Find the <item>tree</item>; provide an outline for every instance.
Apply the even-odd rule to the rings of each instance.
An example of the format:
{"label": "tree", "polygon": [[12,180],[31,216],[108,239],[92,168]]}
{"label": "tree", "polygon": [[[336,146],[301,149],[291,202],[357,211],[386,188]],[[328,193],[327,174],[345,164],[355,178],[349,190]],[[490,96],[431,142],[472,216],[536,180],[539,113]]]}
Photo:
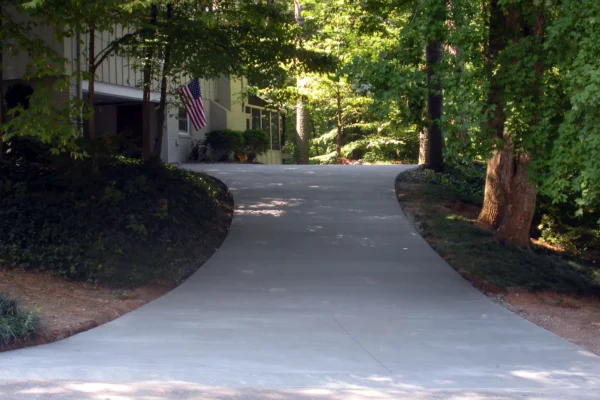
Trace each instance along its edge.
{"label": "tree", "polygon": [[488,102],[492,109],[486,126],[498,140],[493,155],[488,164],[484,204],[479,220],[497,229],[496,236],[500,241],[529,248],[529,232],[535,209],[537,188],[530,178],[529,167],[534,149],[530,143],[542,121],[543,106],[536,101],[544,92],[543,74],[544,70],[543,34],[545,26],[544,6],[524,2],[504,6],[492,0],[490,10],[488,64],[488,75],[490,79]]}
{"label": "tree", "polygon": [[4,102],[7,91],[4,86],[5,77],[3,72],[0,81],[1,103],[0,150],[0,160],[3,155],[3,142],[9,141],[15,135],[26,136],[35,136],[46,143],[52,143],[52,151],[70,151],[74,155],[81,155],[74,149],[74,140],[78,135],[70,124],[73,110],[78,107],[77,101],[70,101],[63,105],[57,105],[50,101],[51,90],[66,90],[68,86],[68,78],[65,73],[65,61],[61,54],[57,54],[48,41],[48,38],[38,36],[36,29],[48,26],[48,19],[39,18],[38,8],[41,3],[34,1],[25,3],[15,0],[1,0],[0,5],[0,18],[2,27],[0,31],[1,47],[0,53],[3,61],[10,62],[12,57],[22,54],[27,57],[27,62],[20,78],[25,81],[41,81],[46,78],[54,79],[51,89],[40,85],[28,98],[27,107],[21,102],[17,102],[14,107],[7,109]]}

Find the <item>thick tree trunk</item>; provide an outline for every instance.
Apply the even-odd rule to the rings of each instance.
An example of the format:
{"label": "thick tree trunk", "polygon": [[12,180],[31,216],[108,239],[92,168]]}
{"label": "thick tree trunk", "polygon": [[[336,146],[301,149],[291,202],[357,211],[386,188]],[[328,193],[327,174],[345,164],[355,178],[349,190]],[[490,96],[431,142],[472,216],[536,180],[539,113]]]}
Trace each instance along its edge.
{"label": "thick tree trunk", "polygon": [[298,164],[309,164],[309,139],[308,118],[308,114],[306,108],[306,97],[302,95],[296,106],[296,160]]}
{"label": "thick tree trunk", "polygon": [[341,95],[338,89],[336,96],[336,102],[337,106],[336,115],[337,119],[336,124],[337,129],[336,152],[336,156],[339,163],[341,156],[342,139],[343,131],[343,121],[342,114]]}
{"label": "thick tree trunk", "polygon": [[530,239],[530,230],[535,211],[536,201],[536,186],[530,181],[528,171],[531,158],[529,154],[523,153],[518,156],[514,163],[514,174],[508,187],[507,206],[506,212],[501,224],[496,234],[496,239],[504,243],[516,245],[529,249]]}
{"label": "thick tree trunk", "polygon": [[90,26],[89,31],[88,58],[88,72],[89,76],[88,91],[88,106],[89,110],[88,121],[88,138],[92,140],[96,139],[95,122],[95,110],[94,106],[95,98],[95,73],[96,69],[95,64],[95,28]]}
{"label": "thick tree trunk", "polygon": [[436,70],[442,58],[442,45],[441,41],[437,40],[426,45],[427,78],[428,92],[428,104],[427,104],[429,123],[427,134],[428,141],[427,150],[426,167],[435,171],[442,171],[444,166],[443,159],[443,154],[444,140],[441,129],[440,122],[443,110],[443,99],[441,83]]}
{"label": "thick tree trunk", "polygon": [[[154,151],[153,152],[153,157],[155,162],[160,162],[163,143],[164,129],[167,113],[167,95],[168,77],[171,66],[171,48],[170,43],[167,43],[165,49],[163,67],[162,72],[160,101],[157,119],[158,125]],[[173,8],[173,4],[169,3],[167,6],[167,19],[170,20],[172,16]]]}
{"label": "thick tree trunk", "polygon": [[[146,53],[146,59],[144,63],[143,74],[143,94],[142,117],[142,159],[144,162],[148,162],[152,160],[152,140],[151,127],[152,105],[150,98],[152,82],[152,69],[153,53],[151,45]],[[156,26],[158,14],[158,6],[154,4],[151,7],[151,24]],[[146,39],[148,39],[153,33],[151,29],[146,32]]]}
{"label": "thick tree trunk", "polygon": [[[518,155],[514,163],[514,171],[508,191],[508,198],[506,214],[497,232],[496,237],[500,242],[516,245],[526,248],[530,247],[530,231],[535,211],[537,187],[529,178],[529,167],[531,160],[531,154],[523,152]],[[543,38],[545,22],[544,5],[541,3],[536,5],[532,29],[525,28],[524,32],[530,32],[537,38],[537,53],[539,57],[534,66],[536,81],[532,86],[537,96],[542,99],[543,93],[541,80],[544,70],[542,54]],[[538,108],[535,112],[532,126],[539,124],[542,118],[541,110]]]}
{"label": "thick tree trunk", "polygon": [[506,212],[507,202],[507,194],[509,191],[510,181],[514,167],[513,152],[509,145],[506,143],[503,149],[494,151],[492,158],[488,159],[483,206],[478,218],[478,222],[484,226],[494,229],[498,228],[502,222]]}

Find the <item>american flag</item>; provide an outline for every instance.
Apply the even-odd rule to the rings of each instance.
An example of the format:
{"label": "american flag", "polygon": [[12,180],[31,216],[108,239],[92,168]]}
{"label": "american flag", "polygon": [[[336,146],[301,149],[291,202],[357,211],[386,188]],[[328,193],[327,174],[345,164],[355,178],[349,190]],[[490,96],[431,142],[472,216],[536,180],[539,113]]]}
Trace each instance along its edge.
{"label": "american flag", "polygon": [[194,79],[182,87],[179,91],[184,107],[185,107],[193,126],[196,131],[206,126],[206,119],[200,85],[198,79]]}

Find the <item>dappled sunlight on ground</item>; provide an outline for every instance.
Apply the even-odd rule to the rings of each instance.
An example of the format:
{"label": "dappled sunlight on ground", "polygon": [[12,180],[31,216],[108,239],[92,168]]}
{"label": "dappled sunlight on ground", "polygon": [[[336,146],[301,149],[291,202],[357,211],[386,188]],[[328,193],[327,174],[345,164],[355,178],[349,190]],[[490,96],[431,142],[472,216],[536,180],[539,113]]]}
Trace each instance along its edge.
{"label": "dappled sunlight on ground", "polygon": [[235,212],[236,215],[264,215],[276,217],[280,217],[286,212],[283,208],[298,207],[303,203],[304,199],[289,198],[291,199],[271,198],[263,198],[260,202],[252,204],[241,204],[236,207]]}
{"label": "dappled sunlight on ground", "polygon": [[[340,380],[328,382],[316,387],[274,388],[225,387],[199,384],[182,381],[145,381],[121,383],[82,382],[72,381],[31,381],[27,382],[17,381],[0,383],[0,388],[7,397],[0,398],[16,398],[30,400],[47,398],[105,400],[146,400],[180,398],[192,399],[249,400],[398,400],[406,399],[493,400],[521,398],[554,400],[570,398],[594,399],[594,389],[581,387],[567,388],[563,386],[553,390],[535,389],[528,390],[504,389],[479,389],[475,388],[451,389],[426,389],[420,386],[395,381],[390,377],[378,376],[360,378],[354,377],[355,382],[350,383]],[[526,379],[541,373],[544,377],[561,376],[568,373],[563,371],[514,371],[514,375],[521,375]]]}

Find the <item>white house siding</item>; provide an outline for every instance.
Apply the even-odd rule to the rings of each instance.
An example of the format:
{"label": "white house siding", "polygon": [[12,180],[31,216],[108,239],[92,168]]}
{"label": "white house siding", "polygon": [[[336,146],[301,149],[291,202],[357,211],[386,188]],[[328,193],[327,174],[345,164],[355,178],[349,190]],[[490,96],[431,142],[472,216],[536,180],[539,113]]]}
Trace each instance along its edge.
{"label": "white house siding", "polygon": [[221,105],[214,101],[210,100],[204,104],[208,103],[210,107],[209,117],[210,125],[210,130],[219,130],[228,128],[235,129],[228,124],[228,111]]}
{"label": "white house siding", "polygon": [[[110,84],[134,88],[141,88],[142,84],[143,74],[139,69],[135,68],[136,62],[135,58],[120,56],[110,56],[105,59],[96,71],[96,77],[95,81]],[[120,25],[114,25],[112,32],[95,32],[95,51],[97,55],[111,42],[115,39],[127,34],[128,31]],[[77,52],[77,37],[65,39],[64,48],[65,57],[71,61],[68,66],[68,73],[74,72],[76,68]],[[81,43],[79,45],[81,70],[86,71],[88,67],[87,54],[89,43],[89,32],[80,36]],[[156,78],[153,83],[153,90],[158,91],[160,87]]]}

